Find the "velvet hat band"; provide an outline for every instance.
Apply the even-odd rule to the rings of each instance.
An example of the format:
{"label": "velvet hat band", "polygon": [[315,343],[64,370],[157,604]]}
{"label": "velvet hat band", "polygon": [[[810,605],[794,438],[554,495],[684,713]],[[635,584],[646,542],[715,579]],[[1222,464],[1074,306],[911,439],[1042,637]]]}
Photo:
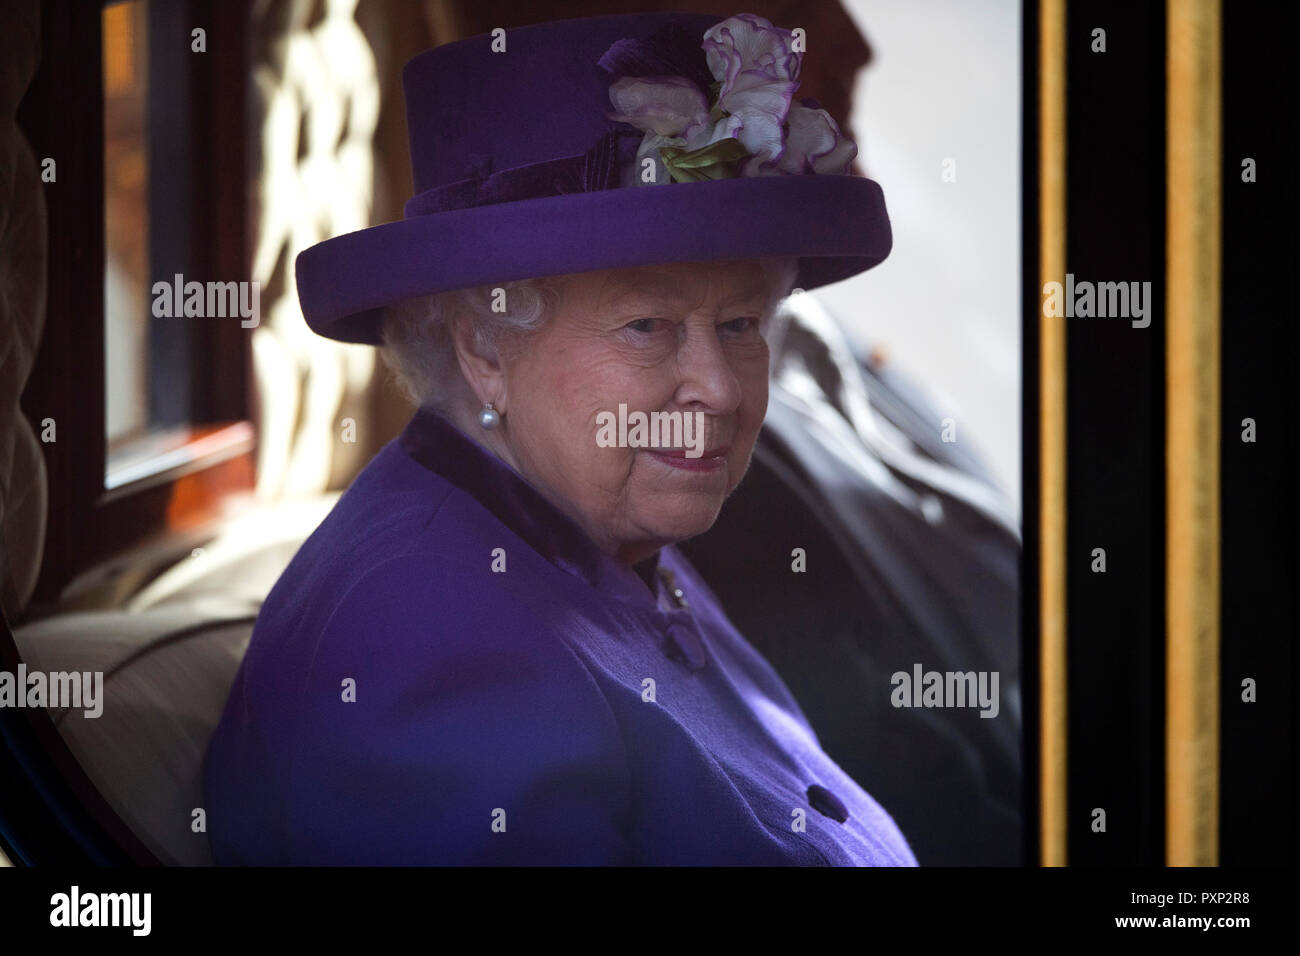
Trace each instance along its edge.
{"label": "velvet hat band", "polygon": [[489,174],[481,172],[477,175],[420,193],[406,203],[404,213],[407,218],[491,204],[616,188],[619,184],[620,169],[634,160],[641,133],[633,129],[616,129],[604,134],[590,150],[578,155],[533,163]]}

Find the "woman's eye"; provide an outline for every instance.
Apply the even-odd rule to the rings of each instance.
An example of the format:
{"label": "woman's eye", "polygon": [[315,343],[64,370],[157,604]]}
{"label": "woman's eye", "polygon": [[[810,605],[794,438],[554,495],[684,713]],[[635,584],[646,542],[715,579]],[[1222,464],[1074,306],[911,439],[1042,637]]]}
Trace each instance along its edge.
{"label": "woman's eye", "polygon": [[744,334],[749,332],[758,328],[759,323],[757,317],[743,317],[724,323],[722,327],[733,334]]}
{"label": "woman's eye", "polygon": [[652,333],[657,330],[657,325],[661,320],[657,318],[652,317],[636,319],[627,324],[626,328],[632,331],[644,334]]}

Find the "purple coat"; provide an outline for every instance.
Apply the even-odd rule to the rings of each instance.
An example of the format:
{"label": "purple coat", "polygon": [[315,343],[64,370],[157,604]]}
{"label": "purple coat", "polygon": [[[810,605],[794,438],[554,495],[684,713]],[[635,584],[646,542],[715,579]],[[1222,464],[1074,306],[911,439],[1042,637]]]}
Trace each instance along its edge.
{"label": "purple coat", "polygon": [[666,548],[638,574],[601,553],[583,532],[510,468],[435,414],[422,412],[365,469],[294,558],[267,598],[203,766],[209,836],[217,864],[915,865],[915,858],[890,816],[824,753],[797,703],[775,672],[730,624],[712,593],[675,548]]}

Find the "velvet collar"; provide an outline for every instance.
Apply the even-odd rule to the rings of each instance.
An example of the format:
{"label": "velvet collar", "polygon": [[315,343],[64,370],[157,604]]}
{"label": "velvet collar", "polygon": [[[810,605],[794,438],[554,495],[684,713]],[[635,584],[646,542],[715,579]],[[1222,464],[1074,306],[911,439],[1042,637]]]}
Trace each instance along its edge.
{"label": "velvet collar", "polygon": [[600,550],[580,526],[502,460],[463,433],[446,418],[430,410],[420,409],[398,438],[401,446],[417,463],[438,474],[475,499],[547,561],[582,578],[598,590],[613,591],[641,603],[654,602],[657,589],[650,586],[658,566],[658,554],[635,566],[635,572]]}

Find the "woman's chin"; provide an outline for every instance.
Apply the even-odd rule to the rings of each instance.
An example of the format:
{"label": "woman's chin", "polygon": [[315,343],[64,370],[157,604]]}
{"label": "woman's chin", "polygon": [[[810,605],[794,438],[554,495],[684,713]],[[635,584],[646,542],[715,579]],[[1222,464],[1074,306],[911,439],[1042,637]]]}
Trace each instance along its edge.
{"label": "woman's chin", "polygon": [[638,525],[652,532],[654,537],[667,543],[674,543],[695,537],[708,531],[714,524],[721,509],[722,497],[712,497],[702,500],[696,497],[671,496],[671,501],[658,502],[652,512]]}

